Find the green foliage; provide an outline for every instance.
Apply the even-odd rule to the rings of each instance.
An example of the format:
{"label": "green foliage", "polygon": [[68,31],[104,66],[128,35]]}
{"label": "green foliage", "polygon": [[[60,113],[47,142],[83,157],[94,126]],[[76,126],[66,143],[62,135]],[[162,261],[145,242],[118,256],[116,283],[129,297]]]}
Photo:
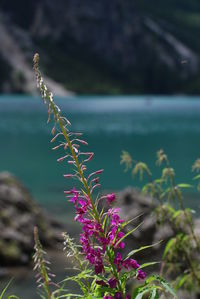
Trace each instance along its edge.
{"label": "green foliage", "polygon": [[122,151],[121,159],[120,164],[125,164],[125,171],[128,171],[132,166],[133,161],[131,155],[126,151]]}
{"label": "green foliage", "polygon": [[[157,158],[156,165],[162,167],[161,172],[161,177],[154,179],[146,163],[134,161],[131,156],[128,152],[122,153],[121,160],[126,166],[126,158],[127,156],[129,161],[133,161],[135,164],[132,168],[132,173],[139,173],[142,179],[144,171],[147,175],[147,181],[142,188],[142,192],[149,195],[159,203],[155,209],[155,213],[157,220],[157,224],[162,225],[168,223],[173,231],[173,236],[167,243],[164,249],[162,271],[166,270],[168,274],[170,274],[176,277],[174,284],[176,289],[183,288],[187,289],[189,291],[200,291],[200,238],[194,232],[193,210],[184,207],[183,200],[182,189],[194,188],[192,185],[183,183],[175,184],[175,171],[170,165],[167,155],[166,155],[162,149],[157,152]],[[200,159],[197,159],[192,167],[192,171],[200,172]],[[195,175],[194,180],[198,182],[198,188],[200,188],[200,175]],[[156,298],[156,292],[153,290],[152,298]],[[148,291],[144,288],[143,292],[145,293]]]}
{"label": "green foliage", "polygon": [[141,299],[145,296],[143,295],[148,295],[148,298],[150,299],[154,298],[155,299],[159,298],[160,291],[164,292],[173,296],[174,299],[177,298],[176,294],[172,288],[171,288],[170,284],[161,277],[158,275],[152,275],[146,280],[145,284],[142,285],[135,289],[132,295],[131,299]]}
{"label": "green foliage", "polygon": [[[4,299],[6,297],[3,295],[6,295],[6,291],[7,291],[10,285],[12,280],[11,279],[3,289],[0,294],[0,299]],[[13,295],[9,295],[8,297],[7,295],[7,299],[21,299],[17,296]]]}
{"label": "green foliage", "polygon": [[158,242],[154,244],[143,246],[140,247],[140,248],[132,250],[132,251],[128,253],[127,258],[128,258],[141,251],[145,250],[149,248],[151,248],[161,243],[163,241],[159,241],[161,242]]}

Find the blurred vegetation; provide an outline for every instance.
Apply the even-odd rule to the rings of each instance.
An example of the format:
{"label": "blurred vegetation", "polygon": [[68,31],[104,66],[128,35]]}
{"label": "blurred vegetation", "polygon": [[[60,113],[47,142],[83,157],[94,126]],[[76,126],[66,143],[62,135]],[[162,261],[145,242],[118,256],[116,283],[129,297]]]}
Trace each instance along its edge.
{"label": "blurred vegetation", "polygon": [[[183,205],[183,195],[182,191],[189,188],[193,188],[193,186],[185,183],[176,184],[175,171],[171,166],[167,156],[162,149],[157,152],[156,166],[161,167],[161,176],[155,178],[147,165],[143,162],[134,160],[128,152],[123,151],[121,157],[121,164],[125,164],[125,171],[130,170],[135,178],[137,174],[141,180],[145,179],[147,181],[144,185],[141,191],[145,194],[148,194],[156,203],[155,213],[157,220],[157,224],[163,226],[167,224],[172,228],[173,235],[166,244],[163,254],[161,272],[171,276],[173,279],[173,285],[176,290],[181,288],[193,293],[200,294],[200,240],[200,236],[195,230],[195,224],[194,217],[195,211]],[[200,191],[200,159],[197,159],[193,165],[192,170],[199,173],[192,179],[197,182],[197,187]]]}

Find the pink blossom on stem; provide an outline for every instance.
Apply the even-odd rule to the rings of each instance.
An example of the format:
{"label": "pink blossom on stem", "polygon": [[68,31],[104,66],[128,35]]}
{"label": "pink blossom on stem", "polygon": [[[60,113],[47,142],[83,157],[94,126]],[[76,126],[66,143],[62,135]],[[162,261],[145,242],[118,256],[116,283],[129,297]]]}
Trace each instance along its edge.
{"label": "pink blossom on stem", "polygon": [[110,288],[116,288],[117,284],[117,282],[116,278],[110,278],[108,281]]}
{"label": "pink blossom on stem", "polygon": [[106,195],[107,203],[110,204],[115,201],[116,197],[115,193],[110,193],[112,194],[108,194]]}
{"label": "pink blossom on stem", "polygon": [[139,269],[138,272],[137,279],[140,280],[147,278],[146,277],[146,273],[143,271]]}
{"label": "pink blossom on stem", "polygon": [[114,296],[114,299],[123,299],[123,294],[120,292],[116,292]]}

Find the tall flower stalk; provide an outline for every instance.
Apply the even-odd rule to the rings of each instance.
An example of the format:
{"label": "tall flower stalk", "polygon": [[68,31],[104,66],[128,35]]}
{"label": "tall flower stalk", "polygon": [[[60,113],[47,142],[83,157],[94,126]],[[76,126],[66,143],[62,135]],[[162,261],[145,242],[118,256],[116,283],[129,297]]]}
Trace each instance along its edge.
{"label": "tall flower stalk", "polygon": [[[86,288],[90,293],[95,291],[96,296],[91,298],[118,299],[123,299],[136,298],[127,294],[127,281],[131,278],[135,278],[139,280],[145,279],[146,274],[136,260],[132,258],[131,252],[127,257],[123,257],[120,250],[125,247],[124,239],[132,232],[124,234],[123,229],[128,223],[121,219],[119,213],[121,209],[111,206],[116,198],[114,193],[108,194],[95,200],[94,190],[100,186],[99,180],[99,176],[103,171],[103,169],[88,173],[86,164],[93,158],[94,153],[86,151],[82,151],[81,147],[87,145],[86,141],[81,138],[82,134],[77,132],[72,132],[70,129],[71,124],[67,118],[62,116],[61,111],[54,102],[52,93],[48,91],[48,89],[44,82],[39,69],[39,55],[35,53],[34,60],[34,69],[36,76],[37,84],[44,102],[48,107],[49,121],[53,116],[54,122],[52,133],[54,136],[51,141],[53,143],[59,141],[53,148],[54,151],[62,147],[65,153],[57,160],[60,162],[65,161],[74,168],[72,173],[63,174],[66,179],[78,179],[80,186],[78,189],[74,188],[70,190],[64,191],[65,195],[74,206],[76,215],[74,219],[80,223],[82,227],[82,232],[80,235],[80,242],[82,246],[82,254],[91,266],[94,272],[94,287],[89,287],[87,279],[86,282]],[[105,210],[99,211],[98,206],[99,201],[105,201],[107,206]],[[145,284],[146,290],[151,291],[154,287],[148,288]],[[157,293],[156,285],[153,293]]]}
{"label": "tall flower stalk", "polygon": [[43,290],[45,294],[47,299],[52,299],[51,288],[52,285],[56,285],[52,282],[52,277],[55,277],[55,275],[51,273],[50,274],[50,270],[49,266],[50,262],[45,259],[46,252],[43,249],[38,236],[38,230],[35,226],[34,231],[34,237],[35,245],[34,250],[35,248],[35,253],[33,257],[35,265],[34,270],[35,271],[37,271],[36,277],[38,285],[39,288],[43,288]]}

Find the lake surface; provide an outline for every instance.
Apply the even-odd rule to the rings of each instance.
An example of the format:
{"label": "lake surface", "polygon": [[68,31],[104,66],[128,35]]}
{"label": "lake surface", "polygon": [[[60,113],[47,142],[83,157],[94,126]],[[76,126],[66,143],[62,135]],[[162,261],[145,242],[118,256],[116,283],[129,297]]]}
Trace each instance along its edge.
{"label": "lake surface", "polygon": [[[128,185],[134,186],[139,183],[132,179],[130,173],[125,173],[120,163],[120,156],[123,149],[130,152],[134,159],[144,161],[149,164],[155,176],[159,174],[159,170],[155,166],[156,151],[163,148],[168,155],[172,165],[175,169],[179,182],[192,181],[191,165],[200,155],[200,98],[182,97],[126,97],[83,97],[56,99],[64,114],[68,117],[72,124],[72,131],[83,131],[85,140],[89,143],[88,150],[95,152],[95,157],[89,166],[92,171],[101,168],[105,169],[102,179],[102,189],[110,189],[119,190]],[[39,97],[19,96],[0,96],[0,135],[1,139],[0,154],[0,170],[7,170],[12,172],[24,182],[34,196],[41,204],[50,208],[65,204],[65,199],[63,195],[63,190],[69,188],[73,182],[64,179],[62,174],[67,172],[67,167],[56,162],[59,154],[50,150],[51,128],[46,122],[47,118],[46,108]]]}
{"label": "lake surface", "polygon": [[[88,165],[92,171],[101,168],[105,170],[102,176],[102,190],[119,190],[129,185],[136,186],[140,183],[132,179],[130,173],[125,173],[120,163],[120,156],[123,149],[130,152],[135,160],[145,161],[150,167],[155,176],[159,175],[159,170],[155,166],[156,151],[163,148],[168,155],[172,165],[175,169],[177,176],[177,183],[184,182],[190,183],[193,175],[191,171],[192,164],[200,155],[200,97],[157,97],[149,96],[135,97],[131,96],[109,97],[85,97],[59,98],[55,100],[71,122],[73,131],[80,131],[84,133],[84,138],[89,144],[88,150],[95,152],[95,159]],[[66,223],[70,223],[73,216],[72,209],[63,195],[63,191],[71,188],[73,183],[63,178],[63,174],[68,172],[67,166],[55,162],[59,155],[50,149],[51,126],[47,125],[47,115],[46,108],[39,97],[19,96],[0,96],[0,136],[1,140],[0,153],[0,171],[7,170],[13,173],[24,182],[36,200],[54,214],[55,217],[64,219]],[[15,287],[19,295],[23,291],[22,298],[36,298],[32,291],[32,280],[18,281]],[[187,198],[187,206],[198,208],[199,203],[197,199],[198,195],[194,189]]]}

